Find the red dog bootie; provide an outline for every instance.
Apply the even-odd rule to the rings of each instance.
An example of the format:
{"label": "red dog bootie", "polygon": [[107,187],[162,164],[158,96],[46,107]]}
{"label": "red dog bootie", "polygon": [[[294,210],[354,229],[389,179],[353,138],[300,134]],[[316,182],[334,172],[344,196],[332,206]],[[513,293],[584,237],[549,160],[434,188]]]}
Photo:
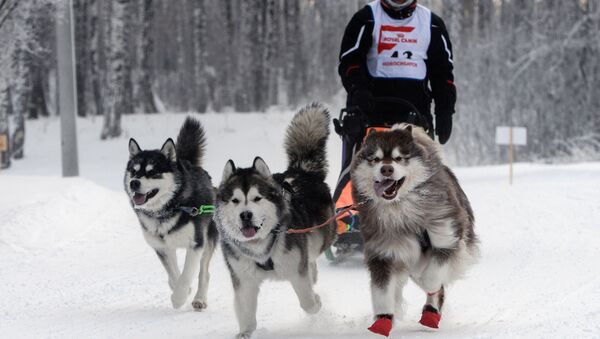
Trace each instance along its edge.
{"label": "red dog bootie", "polygon": [[439,323],[441,319],[441,315],[439,313],[432,311],[428,310],[424,310],[422,314],[422,316],[419,322],[421,324],[428,327],[437,329],[438,327],[439,329]]}
{"label": "red dog bootie", "polygon": [[388,337],[392,328],[392,321],[391,317],[383,316],[376,320],[368,329],[369,330],[374,333],[382,335]]}

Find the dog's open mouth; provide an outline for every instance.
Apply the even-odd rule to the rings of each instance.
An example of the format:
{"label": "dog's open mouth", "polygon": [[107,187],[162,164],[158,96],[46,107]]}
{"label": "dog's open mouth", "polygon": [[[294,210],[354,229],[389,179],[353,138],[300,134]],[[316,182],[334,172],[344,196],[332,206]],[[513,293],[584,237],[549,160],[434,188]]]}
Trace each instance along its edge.
{"label": "dog's open mouth", "polygon": [[245,238],[250,238],[254,237],[260,228],[255,226],[245,226],[241,228],[241,232]]}
{"label": "dog's open mouth", "polygon": [[399,180],[386,179],[382,181],[375,181],[374,186],[377,196],[381,197],[387,200],[390,200],[395,198],[397,194],[399,189],[405,181],[405,176]]}
{"label": "dog's open mouth", "polygon": [[135,192],[132,198],[133,201],[135,205],[142,205],[152,198],[157,194],[159,190],[158,189],[154,189],[144,194],[139,193]]}

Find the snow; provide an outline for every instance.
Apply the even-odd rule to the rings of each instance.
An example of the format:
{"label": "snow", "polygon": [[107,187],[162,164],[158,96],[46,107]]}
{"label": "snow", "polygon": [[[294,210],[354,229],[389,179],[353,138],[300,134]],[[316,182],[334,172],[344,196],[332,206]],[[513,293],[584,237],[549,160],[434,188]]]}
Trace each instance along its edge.
{"label": "snow", "polygon": [[[171,309],[166,274],[150,247],[144,241],[136,219],[121,188],[129,136],[134,136],[143,148],[158,148],[167,137],[174,137],[186,114],[124,116],[125,136],[117,140],[99,141],[101,120],[78,120],[81,178],[60,179],[59,121],[54,119],[27,123],[26,159],[14,162],[11,169],[0,172],[0,316],[0,336],[4,338],[112,338],[220,338],[233,337],[237,330],[233,307],[233,292],[220,250],[210,265],[209,308],[203,312],[194,312],[189,305],[180,311]],[[508,186],[507,166],[457,168],[456,173],[472,203],[477,219],[476,229],[482,241],[482,258],[465,279],[450,287],[440,329],[436,331],[423,328],[417,323],[425,296],[410,282],[405,290],[406,314],[395,326],[392,337],[431,338],[495,337],[508,338],[570,338],[600,337],[600,244],[600,162],[566,165],[516,164],[514,186]],[[342,264],[334,265],[321,258],[319,262],[319,281],[316,288],[323,301],[323,309],[312,317],[303,313],[290,285],[282,282],[268,282],[262,288],[259,298],[257,338],[377,338],[365,329],[372,323],[367,273],[358,254]],[[206,128],[209,144],[206,158],[206,168],[217,185],[226,160],[231,158],[244,167],[256,156],[261,155],[275,172],[285,167],[282,139],[292,112],[271,114],[210,114],[199,116]],[[340,142],[333,134],[329,146],[330,169],[329,184],[334,185],[339,168]]]}

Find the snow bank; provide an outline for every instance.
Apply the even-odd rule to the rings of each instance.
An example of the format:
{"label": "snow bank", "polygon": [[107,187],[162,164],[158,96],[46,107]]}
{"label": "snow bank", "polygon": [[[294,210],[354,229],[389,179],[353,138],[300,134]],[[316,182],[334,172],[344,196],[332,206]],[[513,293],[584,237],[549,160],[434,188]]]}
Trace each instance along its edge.
{"label": "snow bank", "polygon": [[[79,120],[80,154],[83,178],[61,179],[57,122],[37,122],[28,126],[27,158],[0,174],[0,335],[7,338],[57,338],[74,337],[97,338],[231,338],[237,330],[229,275],[219,250],[210,266],[209,308],[201,313],[193,312],[189,305],[182,310],[173,310],[170,305],[167,277],[156,256],[143,240],[137,221],[121,188],[122,173],[127,157],[127,136],[135,136],[143,147],[159,147],[166,137],[175,135],[185,115],[125,117],[126,134],[123,138],[102,143],[98,139],[100,120]],[[476,218],[476,230],[482,241],[482,260],[469,273],[467,277],[449,288],[440,331],[426,330],[417,323],[425,296],[413,283],[407,284],[405,315],[396,325],[391,337],[438,338],[596,338],[600,337],[600,284],[598,259],[600,255],[600,163],[545,166],[519,163],[515,168],[515,184],[508,187],[507,166],[498,166],[457,169],[457,175],[472,203]],[[307,316],[301,310],[290,284],[270,281],[264,285],[259,297],[257,338],[376,338],[366,332],[371,320],[369,280],[359,255],[342,264],[332,265],[322,257],[319,262],[319,281],[316,288],[323,301],[323,309],[317,315]],[[288,114],[240,114],[199,116],[207,128],[209,144],[206,165],[216,184],[226,159],[232,158],[241,164],[249,164],[255,155],[262,155],[275,171],[286,166],[282,142],[285,128],[292,114]],[[331,165],[330,184],[334,183],[339,169],[339,141],[332,137],[329,148]]]}
{"label": "snow bank", "polygon": [[41,251],[59,247],[65,247],[74,242],[84,240],[92,228],[106,226],[108,220],[115,217],[106,217],[114,211],[115,204],[122,205],[127,203],[124,194],[117,194],[88,180],[79,178],[67,179],[40,177],[14,177],[0,177],[0,185],[4,192],[12,192],[1,199],[3,207],[0,211],[0,219],[2,223],[11,227],[4,227],[0,229],[0,242],[17,251]]}
{"label": "snow bank", "polygon": [[[241,166],[250,166],[255,156],[260,155],[266,160],[272,170],[283,170],[286,164],[283,142],[286,128],[295,113],[291,111],[275,111],[269,114],[259,113],[189,114],[177,113],[154,115],[133,115],[123,116],[123,134],[121,138],[103,141],[99,138],[103,120],[99,118],[77,120],[80,172],[82,176],[111,189],[118,190],[122,189],[122,177],[128,157],[128,141],[130,137],[135,138],[143,149],[159,149],[167,138],[175,138],[187,115],[193,115],[201,121],[206,130],[207,140],[206,169],[213,177],[213,181],[217,184],[227,160],[232,159]],[[49,176],[61,176],[60,122],[56,117],[37,121],[27,121],[27,136],[25,148],[25,160],[12,162],[12,167],[1,174]],[[339,137],[332,133],[329,140],[330,169],[329,182],[335,183],[341,161],[341,144]]]}

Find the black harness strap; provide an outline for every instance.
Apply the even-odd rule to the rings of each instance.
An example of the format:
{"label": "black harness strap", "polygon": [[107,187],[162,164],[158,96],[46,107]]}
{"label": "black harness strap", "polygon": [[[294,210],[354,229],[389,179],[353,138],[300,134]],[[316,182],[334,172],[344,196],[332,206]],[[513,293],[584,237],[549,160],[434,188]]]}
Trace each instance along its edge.
{"label": "black harness strap", "polygon": [[427,251],[430,247],[431,249],[431,242],[427,231],[426,230],[422,230],[424,231],[419,235],[419,242],[423,253]]}
{"label": "black harness strap", "polygon": [[[256,266],[265,271],[270,271],[274,270],[274,264],[272,260],[273,259],[269,257],[269,258],[266,262],[262,264],[258,262],[256,262]],[[277,233],[281,233],[282,231],[282,225],[278,225],[278,226],[270,232],[273,234],[273,240],[271,245],[270,247],[271,249],[274,244],[276,239]]]}
{"label": "black harness strap", "polygon": [[274,264],[271,258],[270,258],[263,264],[256,262],[256,266],[265,271],[270,271],[274,270]]}

